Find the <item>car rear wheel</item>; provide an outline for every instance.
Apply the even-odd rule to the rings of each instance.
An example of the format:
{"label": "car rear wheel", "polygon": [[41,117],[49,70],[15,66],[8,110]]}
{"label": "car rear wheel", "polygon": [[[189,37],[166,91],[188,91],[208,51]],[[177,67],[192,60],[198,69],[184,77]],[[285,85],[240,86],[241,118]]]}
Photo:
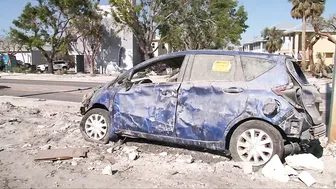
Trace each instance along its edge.
{"label": "car rear wheel", "polygon": [[284,142],[282,137],[279,131],[271,125],[265,122],[256,120],[252,120],[243,123],[234,131],[231,137],[229,149],[231,153],[233,160],[238,161],[251,162],[254,167],[264,166],[276,153],[282,159],[284,152]]}
{"label": "car rear wheel", "polygon": [[109,142],[110,137],[111,123],[109,113],[108,111],[103,109],[97,108],[90,110],[84,115],[80,124],[80,129],[83,136],[86,140],[94,142],[99,143],[105,144]]}

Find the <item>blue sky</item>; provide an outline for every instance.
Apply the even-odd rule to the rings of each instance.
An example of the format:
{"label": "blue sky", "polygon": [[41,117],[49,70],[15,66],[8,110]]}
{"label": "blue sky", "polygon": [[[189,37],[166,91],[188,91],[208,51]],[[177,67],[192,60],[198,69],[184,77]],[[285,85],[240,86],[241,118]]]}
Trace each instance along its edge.
{"label": "blue sky", "polygon": [[[246,33],[242,34],[242,42],[248,41],[252,39],[256,36],[260,37],[260,32],[266,27],[272,26],[285,21],[296,23],[300,23],[300,20],[293,20],[290,15],[291,4],[286,0],[239,0],[240,4],[245,6],[246,11],[248,12],[248,18],[247,23],[249,26]],[[19,16],[26,3],[34,0],[1,0],[2,4],[0,7],[1,18],[0,16],[1,31],[8,30],[12,23],[12,20]],[[327,0],[324,16],[329,17],[331,14],[336,13],[336,0]],[[101,0],[101,4],[107,4],[108,0]]]}

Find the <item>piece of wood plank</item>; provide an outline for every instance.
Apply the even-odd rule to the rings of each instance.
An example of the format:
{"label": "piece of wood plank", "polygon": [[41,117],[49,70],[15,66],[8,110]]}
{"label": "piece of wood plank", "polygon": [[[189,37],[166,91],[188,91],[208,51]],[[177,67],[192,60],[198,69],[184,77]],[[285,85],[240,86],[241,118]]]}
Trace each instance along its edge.
{"label": "piece of wood plank", "polygon": [[88,150],[87,148],[63,148],[61,149],[56,149],[42,150],[38,152],[35,156],[34,160],[38,161],[41,160],[63,160],[75,158],[86,157]]}

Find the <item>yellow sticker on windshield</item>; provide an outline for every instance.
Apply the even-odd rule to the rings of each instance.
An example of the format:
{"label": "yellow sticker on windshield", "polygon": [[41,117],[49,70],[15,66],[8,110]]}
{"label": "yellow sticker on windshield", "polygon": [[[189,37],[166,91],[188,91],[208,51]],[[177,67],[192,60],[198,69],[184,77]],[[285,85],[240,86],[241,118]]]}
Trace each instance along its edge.
{"label": "yellow sticker on windshield", "polygon": [[231,62],[229,61],[215,61],[212,68],[212,71],[217,72],[229,72],[231,68]]}

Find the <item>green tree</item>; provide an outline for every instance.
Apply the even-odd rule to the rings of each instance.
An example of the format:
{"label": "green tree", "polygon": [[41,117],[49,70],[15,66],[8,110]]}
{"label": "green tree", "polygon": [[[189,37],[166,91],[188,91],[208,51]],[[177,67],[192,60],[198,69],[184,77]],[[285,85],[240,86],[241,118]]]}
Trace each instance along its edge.
{"label": "green tree", "polygon": [[112,14],[116,22],[121,25],[123,29],[126,28],[130,29],[133,33],[139,44],[140,50],[142,54],[144,59],[146,60],[152,57],[153,53],[156,49],[152,49],[152,44],[158,32],[159,27],[164,23],[170,18],[171,14],[166,15],[166,10],[168,10],[168,6],[174,5],[177,0],[171,0],[166,2],[165,0],[140,0],[138,4],[136,4],[135,0],[130,1],[128,0],[109,0],[110,4],[112,8]]}
{"label": "green tree", "polygon": [[103,38],[103,36],[106,32],[105,26],[102,23],[103,17],[107,15],[107,13],[99,8],[99,1],[95,0],[87,0],[87,9],[85,13],[86,16],[80,15],[76,16],[72,18],[70,28],[71,28],[71,32],[73,36],[73,43],[71,43],[71,48],[79,52],[84,54],[85,59],[86,59],[90,66],[90,74],[93,75],[95,74],[95,60],[100,49]]}
{"label": "green tree", "polygon": [[[37,48],[41,52],[48,62],[48,72],[53,74],[53,65],[52,63],[57,53],[66,52],[70,43],[70,39],[71,35],[68,31],[68,27],[71,19],[79,15],[86,16],[82,14],[85,13],[88,7],[86,0],[37,0],[36,6],[29,3],[27,3],[19,17],[13,21],[14,26],[10,32],[13,39],[24,46],[29,49]],[[46,46],[49,46],[50,50],[46,48]]]}
{"label": "green tree", "polygon": [[280,50],[284,42],[282,39],[283,33],[283,32],[274,27],[270,28],[265,28],[262,32],[261,36],[267,41],[265,45],[265,49],[270,53],[274,53],[279,50]]}
{"label": "green tree", "polygon": [[306,31],[307,21],[308,19],[321,16],[324,11],[325,7],[325,0],[288,0],[293,6],[291,10],[291,16],[295,19],[301,19],[302,21],[302,47],[303,51],[302,62],[302,66],[305,70],[306,68],[306,55],[305,51],[306,47]]}
{"label": "green tree", "polygon": [[247,15],[243,6],[238,6],[238,2],[234,0],[187,0],[185,1],[179,1],[170,5],[166,11],[170,12],[174,15],[160,27],[160,34],[164,41],[171,45],[174,50],[199,49],[221,49],[227,47],[228,44],[238,45],[241,38],[241,34],[249,27],[246,25]]}

